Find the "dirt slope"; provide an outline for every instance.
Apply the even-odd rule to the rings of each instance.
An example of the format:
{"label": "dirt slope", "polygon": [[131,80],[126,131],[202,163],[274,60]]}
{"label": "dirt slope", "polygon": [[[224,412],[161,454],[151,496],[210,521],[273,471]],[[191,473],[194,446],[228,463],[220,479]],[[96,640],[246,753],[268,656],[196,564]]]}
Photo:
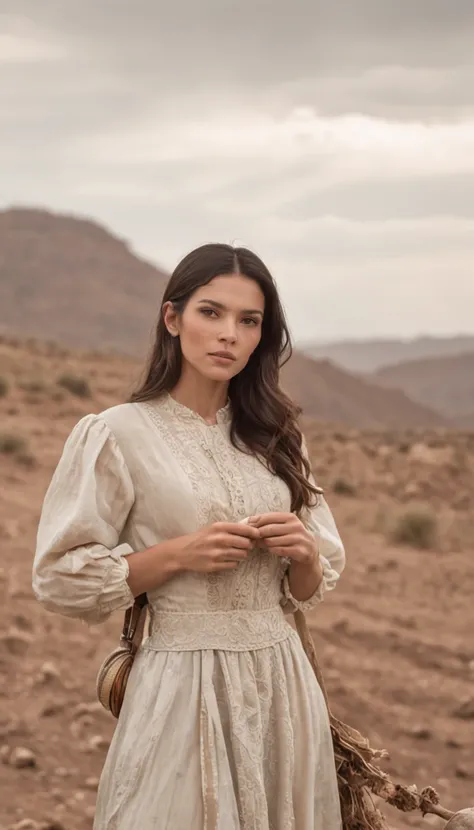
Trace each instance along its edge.
{"label": "dirt slope", "polygon": [[354,376],[327,360],[314,360],[300,353],[296,353],[284,369],[282,376],[285,387],[294,399],[298,401],[303,408],[305,414],[322,420],[351,425],[361,428],[384,425],[403,428],[421,426],[440,426],[446,423],[446,418],[424,405],[413,402],[404,392],[397,389],[381,389],[379,385],[363,378]]}
{"label": "dirt slope", "polygon": [[451,337],[419,337],[405,340],[399,339],[348,340],[331,343],[306,344],[303,349],[308,355],[317,359],[329,359],[348,371],[358,373],[369,373],[374,372],[383,367],[409,361],[453,356],[465,352],[474,350],[474,335],[460,335]]}
{"label": "dirt slope", "polygon": [[[385,767],[397,781],[436,786],[446,806],[456,809],[474,803],[474,673],[472,540],[474,536],[474,439],[472,433],[437,431],[361,431],[329,428],[309,421],[305,426],[317,478],[325,489],[347,545],[348,567],[338,588],[311,618],[334,712],[367,733],[375,745],[389,748],[392,757]],[[102,658],[119,638],[120,618],[94,628],[46,613],[33,598],[30,583],[35,534],[42,498],[68,432],[83,414],[104,409],[125,397],[138,367],[133,361],[101,356],[72,354],[49,347],[0,344],[0,428],[3,450],[0,454],[0,535],[2,555],[0,582],[0,828],[7,830],[29,818],[52,830],[91,830],[97,780],[115,723],[95,704],[94,679]],[[392,544],[389,530],[399,513],[420,502],[438,524],[433,546],[423,551]],[[80,398],[56,383],[65,370],[91,381],[92,398]],[[391,813],[394,828],[443,826],[439,823]],[[34,830],[35,824],[22,823],[19,828]]]}
{"label": "dirt slope", "polygon": [[385,388],[400,389],[413,400],[439,412],[446,417],[458,419],[468,425],[474,426],[474,350],[458,355],[411,361],[380,369],[370,377],[371,381],[379,384]]}
{"label": "dirt slope", "polygon": [[143,354],[148,347],[151,329],[156,319],[162,294],[167,278],[165,274],[133,254],[126,243],[91,221],[41,211],[17,209],[0,212],[0,329],[21,336],[55,340],[73,347],[115,349],[132,354]]}

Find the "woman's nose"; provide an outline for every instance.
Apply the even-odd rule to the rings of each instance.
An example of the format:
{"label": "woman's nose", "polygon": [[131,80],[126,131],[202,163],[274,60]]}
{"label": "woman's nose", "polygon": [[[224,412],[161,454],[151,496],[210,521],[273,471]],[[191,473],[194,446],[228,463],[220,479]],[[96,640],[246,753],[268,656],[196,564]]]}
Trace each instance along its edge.
{"label": "woman's nose", "polygon": [[235,342],[237,338],[237,333],[235,324],[232,322],[228,322],[223,328],[218,339],[225,340],[228,342]]}

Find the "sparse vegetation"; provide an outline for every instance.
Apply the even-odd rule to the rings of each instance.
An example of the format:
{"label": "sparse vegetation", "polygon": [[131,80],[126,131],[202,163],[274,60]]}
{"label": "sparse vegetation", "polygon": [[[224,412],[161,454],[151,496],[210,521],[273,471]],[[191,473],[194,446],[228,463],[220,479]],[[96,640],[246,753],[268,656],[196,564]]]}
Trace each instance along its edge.
{"label": "sparse vegetation", "polygon": [[11,434],[1,433],[0,436],[0,453],[8,455],[16,455],[26,451],[27,443],[23,437]]}
{"label": "sparse vegetation", "polygon": [[9,384],[6,378],[2,377],[0,377],[0,398],[5,397],[8,395],[9,389]]}
{"label": "sparse vegetation", "polygon": [[350,482],[344,478],[340,477],[336,478],[332,485],[333,492],[339,495],[350,496],[355,496],[357,491],[355,485]]}
{"label": "sparse vegetation", "polygon": [[57,384],[79,398],[90,398],[92,395],[91,389],[87,379],[73,373],[64,373],[57,379]]}
{"label": "sparse vegetation", "polygon": [[399,516],[391,532],[392,541],[398,544],[407,545],[424,550],[432,548],[436,545],[438,534],[438,525],[437,518],[434,512],[427,507],[414,507],[407,510]]}
{"label": "sparse vegetation", "polygon": [[41,379],[32,379],[30,380],[23,381],[18,384],[21,389],[26,392],[34,394],[46,391],[46,383]]}

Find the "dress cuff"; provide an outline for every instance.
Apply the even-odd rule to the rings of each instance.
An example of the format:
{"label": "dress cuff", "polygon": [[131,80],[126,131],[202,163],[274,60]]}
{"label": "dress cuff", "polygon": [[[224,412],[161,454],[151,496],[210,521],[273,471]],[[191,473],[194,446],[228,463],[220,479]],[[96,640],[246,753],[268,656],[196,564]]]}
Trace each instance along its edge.
{"label": "dress cuff", "polygon": [[323,576],[321,581],[313,595],[306,600],[302,601],[297,600],[292,594],[289,583],[289,575],[288,570],[284,575],[282,583],[282,589],[283,597],[281,603],[284,607],[286,611],[292,612],[298,610],[305,612],[313,609],[322,601],[327,590],[331,590],[335,586],[338,576],[326,558],[320,555],[320,560],[323,571]]}
{"label": "dress cuff", "polygon": [[[116,547],[110,557],[114,560],[114,566],[109,568],[102,590],[97,617],[97,623],[116,611],[125,610],[133,605],[134,601],[134,597],[127,581],[129,574],[129,565],[127,559],[128,554],[132,553],[133,549],[127,544],[123,544]],[[96,620],[90,619],[91,624]]]}

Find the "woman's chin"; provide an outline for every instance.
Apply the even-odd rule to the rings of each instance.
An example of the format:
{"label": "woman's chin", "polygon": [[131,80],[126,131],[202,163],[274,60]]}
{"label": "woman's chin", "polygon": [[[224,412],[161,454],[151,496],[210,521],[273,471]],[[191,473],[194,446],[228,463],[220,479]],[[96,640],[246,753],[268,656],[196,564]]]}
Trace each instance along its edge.
{"label": "woman's chin", "polygon": [[211,380],[228,381],[237,373],[234,366],[225,367],[221,367],[215,366],[215,367],[203,369],[200,370],[200,374],[207,379]]}

